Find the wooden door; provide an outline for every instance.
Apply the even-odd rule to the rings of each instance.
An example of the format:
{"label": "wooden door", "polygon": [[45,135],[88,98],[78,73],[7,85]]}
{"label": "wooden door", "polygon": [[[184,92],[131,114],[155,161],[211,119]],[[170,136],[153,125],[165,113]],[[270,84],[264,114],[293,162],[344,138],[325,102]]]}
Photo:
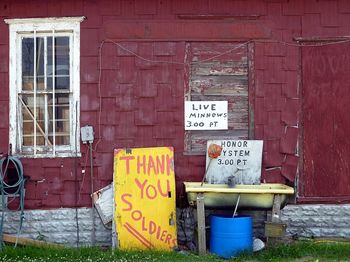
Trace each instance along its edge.
{"label": "wooden door", "polygon": [[343,43],[341,44],[333,44],[320,47],[314,46],[302,47],[302,114],[303,136],[302,144],[303,152],[303,171],[300,178],[299,184],[301,200],[309,201],[328,202],[350,202],[350,141],[349,137],[350,133],[350,43]]}

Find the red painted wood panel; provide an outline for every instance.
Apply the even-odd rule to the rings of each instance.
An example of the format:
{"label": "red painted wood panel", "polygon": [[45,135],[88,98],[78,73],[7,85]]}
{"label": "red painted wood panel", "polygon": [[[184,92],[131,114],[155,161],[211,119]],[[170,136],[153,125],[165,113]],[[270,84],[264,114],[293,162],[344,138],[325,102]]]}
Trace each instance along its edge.
{"label": "red painted wood panel", "polygon": [[136,20],[132,21],[128,20],[109,20],[103,24],[105,38],[115,39],[150,40],[162,40],[166,39],[171,40],[182,40],[186,41],[199,40],[224,40],[260,38],[269,38],[271,35],[271,31],[257,23],[237,21],[239,22],[230,22],[222,21],[210,22],[201,20],[197,21],[193,20],[178,21],[160,20],[155,21],[143,20]]}
{"label": "red painted wood panel", "polygon": [[350,196],[350,142],[348,138],[350,131],[350,59],[350,43],[317,47],[303,47],[302,53],[303,61],[303,112],[304,134],[303,140],[304,156],[304,169],[301,186],[303,197],[327,197]]}

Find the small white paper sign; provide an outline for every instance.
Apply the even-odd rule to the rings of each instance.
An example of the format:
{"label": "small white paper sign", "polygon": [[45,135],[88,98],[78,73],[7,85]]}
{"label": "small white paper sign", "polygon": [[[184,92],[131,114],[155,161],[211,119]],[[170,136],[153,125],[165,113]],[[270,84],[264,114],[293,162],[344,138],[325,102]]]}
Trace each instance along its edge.
{"label": "small white paper sign", "polygon": [[185,130],[228,130],[228,115],[227,113],[228,109],[228,105],[227,101],[185,101]]}
{"label": "small white paper sign", "polygon": [[209,140],[207,143],[207,150],[210,144],[216,144],[222,147],[221,155],[216,159],[210,159],[207,151],[206,162],[206,167],[208,170],[206,177],[206,181],[213,184],[227,184],[229,177],[233,177],[230,179],[236,184],[260,184],[263,142],[262,140]]}

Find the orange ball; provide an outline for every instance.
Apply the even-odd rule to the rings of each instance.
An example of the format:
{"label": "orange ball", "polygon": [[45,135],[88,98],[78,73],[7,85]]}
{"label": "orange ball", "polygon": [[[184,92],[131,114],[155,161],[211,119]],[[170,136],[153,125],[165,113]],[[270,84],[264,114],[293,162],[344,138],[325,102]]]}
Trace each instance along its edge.
{"label": "orange ball", "polygon": [[214,159],[218,158],[221,154],[222,150],[222,147],[216,144],[210,144],[208,148],[208,156],[213,159]]}

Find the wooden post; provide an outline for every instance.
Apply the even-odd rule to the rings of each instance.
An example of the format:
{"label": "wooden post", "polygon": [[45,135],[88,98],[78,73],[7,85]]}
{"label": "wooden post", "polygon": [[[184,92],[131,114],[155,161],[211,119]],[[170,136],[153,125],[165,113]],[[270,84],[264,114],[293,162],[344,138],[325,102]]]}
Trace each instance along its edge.
{"label": "wooden post", "polygon": [[274,197],[273,205],[272,209],[271,222],[276,222],[276,223],[280,222],[280,218],[281,200],[281,195],[277,194]]}
{"label": "wooden post", "polygon": [[285,232],[285,225],[281,223],[281,195],[277,194],[274,197],[271,216],[271,221],[266,222],[265,225],[265,235],[267,238],[267,245],[270,246],[275,244],[278,243],[279,239],[284,236]]}
{"label": "wooden post", "polygon": [[205,214],[204,201],[204,197],[203,193],[199,193],[198,192],[196,201],[197,205],[197,220],[198,240],[198,249],[199,255],[205,255],[206,253],[206,240],[205,221]]}

